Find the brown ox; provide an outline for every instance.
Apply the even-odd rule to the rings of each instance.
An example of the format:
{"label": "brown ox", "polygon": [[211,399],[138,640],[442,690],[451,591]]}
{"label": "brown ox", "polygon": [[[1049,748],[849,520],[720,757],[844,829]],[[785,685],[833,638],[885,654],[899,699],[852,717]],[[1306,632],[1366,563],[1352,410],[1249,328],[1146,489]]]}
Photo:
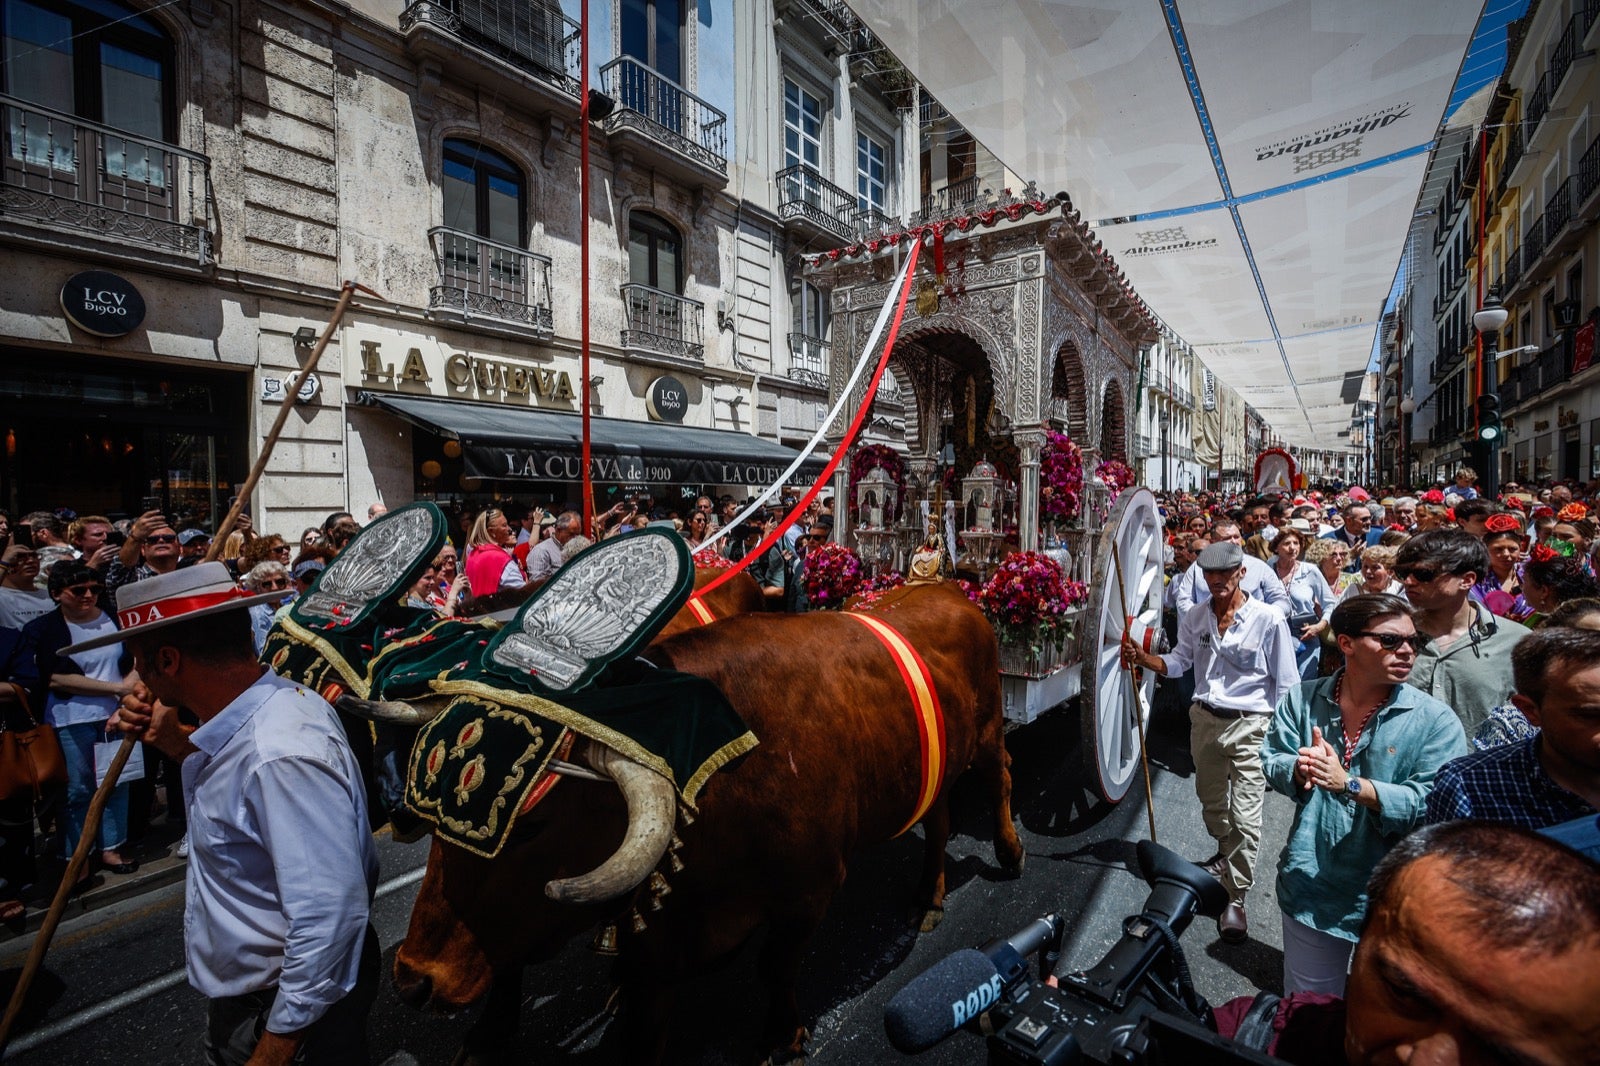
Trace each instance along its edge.
{"label": "brown ox", "polygon": [[[618,899],[557,903],[540,894],[571,895],[572,878],[632,848],[640,816],[628,826],[628,811],[641,811],[620,772],[612,783],[566,777],[521,821],[499,857],[488,861],[435,840],[407,934],[394,959],[397,989],[412,1004],[454,1010],[496,993],[462,1060],[471,1062],[515,1033],[523,964],[551,957],[572,937],[638,904],[647,924],[640,933],[621,922],[618,967],[629,1062],[658,1062],[665,1048],[673,980],[730,956],[763,923],[771,927],[758,967],[770,1001],[761,1039],[776,1061],[801,1056],[805,1037],[793,988],[806,943],[843,880],[851,853],[894,836],[914,811],[919,789],[920,737],[905,685],[882,644],[862,623],[833,613],[801,615],[747,614],[686,632],[649,649],[647,658],[716,681],[760,740],[760,747],[713,775],[699,796],[699,815],[681,831],[683,870],[671,874],[663,909],[651,911],[639,883],[666,851],[647,849]],[[949,787],[972,764],[986,777],[994,806],[996,859],[1010,872],[1020,871],[1024,854],[1011,820],[1009,758],[1003,743],[997,644],[987,620],[954,586],[924,586],[891,592],[869,613],[893,626],[920,652],[934,680],[945,718],[945,770],[937,797],[923,819],[926,847],[919,892],[928,930],[943,907]]]}
{"label": "brown ox", "polygon": [[[759,585],[747,571],[743,571],[701,598],[700,603],[710,614],[713,620],[719,620],[743,614],[760,613],[764,610],[764,598]],[[679,633],[699,628],[706,624],[687,604],[663,628],[652,643],[658,643]],[[696,592],[725,572],[719,569],[697,568],[695,583]]]}

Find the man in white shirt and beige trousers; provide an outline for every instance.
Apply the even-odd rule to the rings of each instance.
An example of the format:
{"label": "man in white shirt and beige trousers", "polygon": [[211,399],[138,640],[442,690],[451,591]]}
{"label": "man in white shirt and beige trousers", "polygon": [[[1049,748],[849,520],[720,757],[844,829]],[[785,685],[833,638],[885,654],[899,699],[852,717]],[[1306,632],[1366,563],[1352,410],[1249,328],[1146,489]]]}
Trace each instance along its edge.
{"label": "man in white shirt and beige trousers", "polygon": [[1196,788],[1207,829],[1217,841],[1217,854],[1201,865],[1220,879],[1229,892],[1230,903],[1218,920],[1219,935],[1227,942],[1244,941],[1248,932],[1244,900],[1252,884],[1261,835],[1263,797],[1267,789],[1259,752],[1280,697],[1299,682],[1294,643],[1282,613],[1245,594],[1239,587],[1246,568],[1242,548],[1231,541],[1218,541],[1201,552],[1197,563],[1211,597],[1180,615],[1177,645],[1167,656],[1152,655],[1125,638],[1123,649],[1125,662],[1171,676],[1195,670],[1194,701],[1190,707],[1191,751],[1196,767]]}

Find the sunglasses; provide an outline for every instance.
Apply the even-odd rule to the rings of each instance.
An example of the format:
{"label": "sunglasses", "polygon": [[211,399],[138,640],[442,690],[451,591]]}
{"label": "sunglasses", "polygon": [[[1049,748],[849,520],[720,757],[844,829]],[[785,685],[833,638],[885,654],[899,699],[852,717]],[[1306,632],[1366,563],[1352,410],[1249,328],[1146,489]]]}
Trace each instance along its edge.
{"label": "sunglasses", "polygon": [[1377,641],[1382,649],[1387,652],[1392,652],[1398,650],[1402,644],[1409,645],[1414,652],[1420,652],[1429,642],[1430,638],[1423,634],[1403,635],[1391,633],[1383,633],[1364,631],[1356,635],[1362,637],[1369,637]]}
{"label": "sunglasses", "polygon": [[290,587],[289,581],[284,579],[274,579],[276,580],[265,581],[258,585],[257,591],[269,591],[284,590]]}
{"label": "sunglasses", "polygon": [[84,585],[74,586],[64,589],[65,592],[77,596],[96,596],[104,589],[104,585],[100,584],[86,584]]}
{"label": "sunglasses", "polygon": [[1442,572],[1439,568],[1408,566],[1397,566],[1395,570],[1396,576],[1402,580],[1411,579],[1420,584],[1429,583],[1436,579]]}
{"label": "sunglasses", "polygon": [[145,538],[147,543],[175,543],[178,537],[174,534],[159,534],[157,535],[151,535]]}
{"label": "sunglasses", "polygon": [[290,554],[292,551],[291,547],[287,545],[278,545],[270,550],[275,553]]}

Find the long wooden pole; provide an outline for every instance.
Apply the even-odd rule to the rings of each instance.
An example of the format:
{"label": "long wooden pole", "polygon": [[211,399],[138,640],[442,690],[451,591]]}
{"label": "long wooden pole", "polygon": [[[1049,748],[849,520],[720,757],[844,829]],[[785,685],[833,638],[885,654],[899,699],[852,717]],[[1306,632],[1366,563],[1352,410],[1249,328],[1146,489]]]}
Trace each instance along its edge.
{"label": "long wooden pole", "polygon": [[589,33],[588,0],[582,0],[580,14],[580,102],[579,106],[580,164],[580,366],[581,388],[580,392],[582,495],[582,529],[586,535],[597,538],[593,481],[591,468],[592,448],[591,426],[590,223],[590,129]]}
{"label": "long wooden pole", "polygon": [[[131,734],[125,735],[91,801],[77,845],[33,943],[0,1025],[0,1058],[4,1055],[11,1033],[32,982],[40,968],[94,843],[103,812],[137,741]],[[313,371],[358,290],[380,298],[376,292],[351,280],[344,283],[341,294],[328,323],[299,375],[295,376],[249,474],[234,503],[218,527],[204,560],[215,561],[235,523],[258,483],[297,398],[299,386]]]}
{"label": "long wooden pole", "polygon": [[[1147,813],[1152,843],[1158,843],[1153,805],[1153,793],[1144,725],[1144,698],[1135,669],[1124,664],[1134,699],[1132,708],[1140,744],[1140,755],[1147,798]],[[1127,590],[1120,561],[1120,554],[1114,538],[1112,544],[1112,553],[1121,606],[1125,620],[1124,637],[1130,635],[1132,616],[1128,609]]]}

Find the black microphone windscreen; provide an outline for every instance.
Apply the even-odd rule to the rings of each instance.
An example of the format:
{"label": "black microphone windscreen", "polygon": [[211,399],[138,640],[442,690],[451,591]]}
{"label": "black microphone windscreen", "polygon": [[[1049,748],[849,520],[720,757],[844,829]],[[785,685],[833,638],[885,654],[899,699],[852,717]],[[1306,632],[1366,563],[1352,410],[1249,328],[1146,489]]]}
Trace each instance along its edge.
{"label": "black microphone windscreen", "polygon": [[953,953],[912,980],[893,997],[885,1009],[884,1024],[889,1041],[899,1051],[913,1055],[925,1050],[993,1006],[998,1001],[1001,990],[1001,977],[994,964],[979,950],[968,948]]}

